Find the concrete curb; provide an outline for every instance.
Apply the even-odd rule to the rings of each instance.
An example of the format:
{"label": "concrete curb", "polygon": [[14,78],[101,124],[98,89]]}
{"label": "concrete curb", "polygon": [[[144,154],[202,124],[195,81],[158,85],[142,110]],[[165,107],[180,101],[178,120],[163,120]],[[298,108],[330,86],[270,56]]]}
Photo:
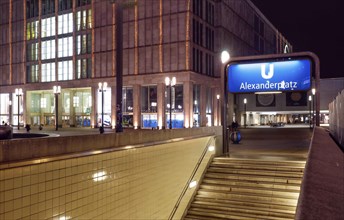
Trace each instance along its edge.
{"label": "concrete curb", "polygon": [[336,220],[343,220],[344,214],[344,154],[339,147],[332,139],[329,134],[324,128],[316,127],[314,131],[313,137],[303,179],[303,183],[302,185],[295,219],[300,220],[323,220],[327,219]]}

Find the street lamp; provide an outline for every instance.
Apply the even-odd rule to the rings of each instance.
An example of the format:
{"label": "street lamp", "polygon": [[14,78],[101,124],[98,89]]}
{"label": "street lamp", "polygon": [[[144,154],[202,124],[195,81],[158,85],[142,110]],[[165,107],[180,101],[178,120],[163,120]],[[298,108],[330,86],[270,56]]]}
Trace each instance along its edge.
{"label": "street lamp", "polygon": [[101,134],[104,133],[104,92],[106,92],[107,86],[107,82],[102,82],[104,83],[99,82],[98,87],[99,85],[99,92],[101,92],[102,96],[102,105],[101,103],[102,107],[101,109],[102,111],[102,124],[100,128],[99,129],[99,130]]}
{"label": "street lamp", "polygon": [[57,132],[58,128],[58,96],[61,92],[61,86],[53,86],[53,91],[55,98],[55,129]]}
{"label": "street lamp", "polygon": [[216,97],[217,99],[217,126],[220,126],[220,107],[219,102],[220,96],[218,93]]}
{"label": "street lamp", "polygon": [[224,65],[230,58],[230,53],[229,55],[228,51],[224,50],[223,52],[222,50],[221,57],[221,61]]}
{"label": "street lamp", "polygon": [[245,111],[244,116],[244,126],[246,129],[246,118],[247,114],[246,116],[246,110],[247,100],[248,99],[244,98],[244,113]]}
{"label": "street lamp", "polygon": [[20,118],[19,120],[20,116],[20,98],[23,94],[22,89],[20,88],[16,88],[15,91],[15,95],[17,96],[18,100],[18,131],[20,128]]}
{"label": "street lamp", "polygon": [[165,78],[165,83],[168,88],[169,86],[170,93],[169,91],[170,95],[169,106],[170,111],[169,114],[170,112],[169,125],[169,129],[172,129],[172,86],[173,88],[176,84],[176,77],[172,77],[172,79],[171,79],[168,77]]}
{"label": "street lamp", "polygon": [[314,122],[315,107],[315,100],[316,102],[315,98],[316,90],[315,88],[312,88],[312,93],[313,107],[312,117],[313,127],[315,123]]}
{"label": "street lamp", "polygon": [[312,96],[310,94],[308,99],[309,101],[309,126],[311,129],[312,124],[311,126],[311,106],[312,102],[311,104],[312,100]]}

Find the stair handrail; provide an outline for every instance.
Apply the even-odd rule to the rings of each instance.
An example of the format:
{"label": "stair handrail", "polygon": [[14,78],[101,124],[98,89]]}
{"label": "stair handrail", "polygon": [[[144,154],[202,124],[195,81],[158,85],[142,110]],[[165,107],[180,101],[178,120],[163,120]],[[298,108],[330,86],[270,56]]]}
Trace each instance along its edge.
{"label": "stair handrail", "polygon": [[206,154],[208,150],[210,144],[214,139],[216,137],[212,136],[208,141],[207,144],[206,144],[201,156],[198,161],[194,168],[192,173],[184,187],[173,209],[169,216],[168,220],[172,220],[179,206],[181,201],[185,194],[198,169]]}

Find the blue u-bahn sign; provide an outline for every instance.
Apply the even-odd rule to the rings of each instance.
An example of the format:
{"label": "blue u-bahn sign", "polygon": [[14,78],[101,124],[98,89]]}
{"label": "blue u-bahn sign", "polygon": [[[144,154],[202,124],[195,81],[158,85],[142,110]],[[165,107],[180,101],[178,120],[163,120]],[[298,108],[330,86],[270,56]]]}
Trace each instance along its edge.
{"label": "blue u-bahn sign", "polygon": [[303,59],[264,62],[234,63],[228,65],[227,86],[228,91],[232,93],[250,93],[259,92],[290,91],[308,91],[311,87],[312,62],[306,58],[301,58]]}

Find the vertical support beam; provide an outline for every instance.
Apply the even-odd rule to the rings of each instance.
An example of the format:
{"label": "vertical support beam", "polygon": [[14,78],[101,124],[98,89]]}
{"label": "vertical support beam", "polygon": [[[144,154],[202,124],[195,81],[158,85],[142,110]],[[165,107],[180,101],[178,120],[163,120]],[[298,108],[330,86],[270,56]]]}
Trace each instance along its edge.
{"label": "vertical support beam", "polygon": [[157,109],[158,125],[160,129],[164,129],[166,124],[166,101],[165,97],[166,85],[163,83],[159,83],[157,86]]}
{"label": "vertical support beam", "polygon": [[117,95],[116,97],[117,89],[114,88],[116,87],[111,87],[111,118],[112,128],[115,129],[116,127],[117,114],[116,111]]}
{"label": "vertical support beam", "polygon": [[133,116],[134,128],[141,128],[141,86],[139,85],[134,85],[133,88]]}
{"label": "vertical support beam", "polygon": [[97,115],[98,115],[97,109],[98,103],[98,88],[96,86],[92,86],[91,88],[92,100],[93,101],[92,103],[91,120],[91,124],[92,128],[98,127],[98,119]]}
{"label": "vertical support beam", "polygon": [[13,1],[9,1],[9,30],[8,34],[9,40],[9,84],[12,85],[13,83],[13,51],[12,46],[13,48],[12,41],[12,32],[13,26],[12,28],[13,22],[12,18],[13,16]]}
{"label": "vertical support beam", "polygon": [[115,4],[116,11],[115,9],[116,25],[116,78],[116,132],[123,132],[122,121],[122,98],[123,76],[123,9],[121,3],[122,2],[119,2]]}
{"label": "vertical support beam", "polygon": [[193,99],[192,101],[193,95],[193,83],[189,81],[190,82],[184,82],[183,85],[183,92],[184,118],[184,127],[189,128],[193,126]]}
{"label": "vertical support beam", "polygon": [[207,124],[206,110],[207,100],[207,93],[206,95],[207,86],[202,84],[200,87],[201,87],[200,96],[200,104],[199,102],[200,108],[200,113],[201,121],[200,125],[201,127],[205,127]]}
{"label": "vertical support beam", "polygon": [[[75,114],[74,99],[75,91],[71,89],[70,91],[69,89],[70,99],[70,107],[69,122],[71,127],[76,127],[76,122],[75,124],[76,120],[75,121],[76,117]],[[92,120],[92,110],[91,113],[91,125],[93,121]]]}

